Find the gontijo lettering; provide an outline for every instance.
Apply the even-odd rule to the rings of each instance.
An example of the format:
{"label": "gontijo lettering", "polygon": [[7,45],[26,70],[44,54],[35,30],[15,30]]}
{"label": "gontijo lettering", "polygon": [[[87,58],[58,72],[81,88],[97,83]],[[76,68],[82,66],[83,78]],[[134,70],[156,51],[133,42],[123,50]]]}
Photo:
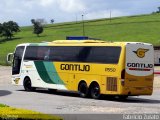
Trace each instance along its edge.
{"label": "gontijo lettering", "polygon": [[142,68],[153,68],[153,64],[149,64],[139,63],[127,63],[127,67],[131,67]]}
{"label": "gontijo lettering", "polygon": [[61,70],[76,71],[90,71],[90,65],[86,65],[74,64],[61,64],[60,67]]}
{"label": "gontijo lettering", "polygon": [[129,70],[138,71],[151,71],[153,68],[153,64],[149,64],[139,63],[127,63],[127,67],[129,67]]}

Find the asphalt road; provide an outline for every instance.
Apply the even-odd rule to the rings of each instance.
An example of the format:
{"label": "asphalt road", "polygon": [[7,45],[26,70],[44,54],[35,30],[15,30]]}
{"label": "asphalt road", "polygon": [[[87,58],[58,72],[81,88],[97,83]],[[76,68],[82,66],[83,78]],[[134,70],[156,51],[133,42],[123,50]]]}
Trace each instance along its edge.
{"label": "asphalt road", "polygon": [[72,93],[61,91],[59,91],[55,93],[50,93],[46,90],[44,89],[40,89],[35,92],[28,92],[24,91],[23,87],[19,86],[15,86],[11,85],[9,81],[10,79],[10,74],[8,71],[11,69],[8,67],[3,67],[5,68],[0,67],[0,103],[6,104],[13,107],[21,108],[42,112],[48,114],[130,114],[139,113],[137,114],[144,113],[149,113],[160,114],[160,90],[159,88],[155,88],[152,96],[148,96],[130,97],[126,100],[124,101],[120,101],[116,99],[112,99],[107,96],[103,96],[102,99],[98,100],[91,99],[87,98],[86,99],[82,98],[79,97],[77,93]]}
{"label": "asphalt road", "polygon": [[59,90],[56,94],[50,93],[46,90],[39,90],[36,92],[27,92],[23,90],[23,87],[18,87],[9,85],[5,85],[0,87],[0,103],[6,104],[10,106],[29,109],[49,114],[64,114],[69,113],[67,114],[92,113],[116,113],[114,114],[123,113],[160,113],[160,90],[154,90],[154,92],[152,96],[147,96],[131,97],[125,101],[121,101],[114,99],[107,98],[107,96],[104,96],[101,100],[87,99],[81,98],[75,93],[71,93],[60,91]]}

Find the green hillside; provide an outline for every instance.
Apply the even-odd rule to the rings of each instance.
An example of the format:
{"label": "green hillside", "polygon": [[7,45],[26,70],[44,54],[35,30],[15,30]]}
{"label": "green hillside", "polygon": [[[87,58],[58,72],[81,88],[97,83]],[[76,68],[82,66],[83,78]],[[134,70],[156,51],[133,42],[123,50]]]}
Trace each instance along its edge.
{"label": "green hillside", "polygon": [[[109,19],[102,19],[89,21],[85,21],[85,35],[93,38],[97,38],[108,41],[128,41],[143,42],[147,42],[151,43],[155,45],[160,45],[160,14],[153,14],[151,15],[144,15],[136,16],[122,17],[114,18],[110,21]],[[76,22],[72,22],[68,23],[64,23],[51,25],[46,25],[44,29],[44,33],[40,35],[42,37],[38,37],[32,33],[32,27],[22,27],[20,32],[19,33],[15,35],[15,39],[9,40],[8,41],[3,39],[4,38],[0,38],[0,64],[2,65],[6,65],[5,58],[6,60],[6,54],[10,52],[13,52],[16,45],[21,43],[32,42],[51,41],[55,40],[64,39],[68,36],[82,36],[82,23],[80,22],[74,23]]]}

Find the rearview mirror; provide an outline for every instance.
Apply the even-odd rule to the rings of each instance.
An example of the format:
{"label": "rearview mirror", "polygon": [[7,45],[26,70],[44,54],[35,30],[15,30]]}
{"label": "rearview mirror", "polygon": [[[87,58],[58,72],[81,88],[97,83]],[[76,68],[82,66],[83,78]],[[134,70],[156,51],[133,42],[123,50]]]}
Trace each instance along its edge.
{"label": "rearview mirror", "polygon": [[13,53],[9,53],[8,55],[7,53],[7,61],[6,59],[7,63],[7,64],[11,65],[13,60]]}

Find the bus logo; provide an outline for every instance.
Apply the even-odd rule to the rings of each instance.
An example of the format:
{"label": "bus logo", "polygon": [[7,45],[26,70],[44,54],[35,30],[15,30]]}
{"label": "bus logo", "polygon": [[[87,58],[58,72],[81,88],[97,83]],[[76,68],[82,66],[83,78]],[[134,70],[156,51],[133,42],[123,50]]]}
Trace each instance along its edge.
{"label": "bus logo", "polygon": [[144,58],[145,57],[145,53],[150,50],[148,49],[139,48],[137,51],[132,51],[140,58]]}

